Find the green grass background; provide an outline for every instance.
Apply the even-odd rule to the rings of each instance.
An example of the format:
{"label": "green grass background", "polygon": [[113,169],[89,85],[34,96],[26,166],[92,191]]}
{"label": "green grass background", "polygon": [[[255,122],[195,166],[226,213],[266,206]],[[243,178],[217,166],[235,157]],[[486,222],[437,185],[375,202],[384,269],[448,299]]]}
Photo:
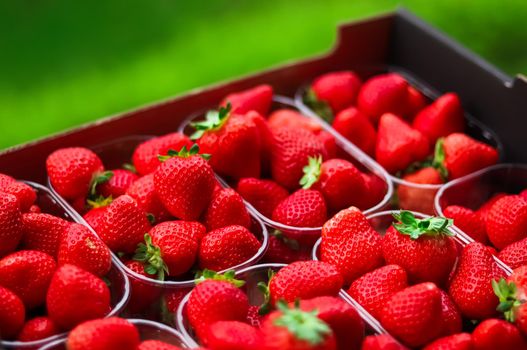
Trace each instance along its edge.
{"label": "green grass background", "polygon": [[311,1],[289,0],[246,1],[236,0],[183,1],[165,0],[102,0],[82,1],[60,0],[0,0],[0,149],[72,127],[79,124],[177,94],[196,87],[256,71],[288,60],[301,58],[326,51],[335,41],[335,27],[337,23],[393,10],[401,4],[458,40],[509,74],[527,73],[527,0],[440,0],[436,1],[340,0]]}

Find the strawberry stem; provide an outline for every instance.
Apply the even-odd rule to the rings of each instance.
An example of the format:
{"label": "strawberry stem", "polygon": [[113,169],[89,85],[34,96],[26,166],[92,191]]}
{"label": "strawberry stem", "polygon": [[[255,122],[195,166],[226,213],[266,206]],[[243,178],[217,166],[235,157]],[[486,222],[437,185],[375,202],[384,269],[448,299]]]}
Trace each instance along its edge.
{"label": "strawberry stem", "polygon": [[209,160],[210,158],[210,154],[199,154],[199,147],[197,144],[193,144],[188,150],[186,146],[182,147],[180,151],[178,151],[171,149],[168,150],[167,155],[158,155],[158,159],[162,162],[164,162],[171,158],[178,157],[184,158],[188,158],[192,156],[198,155],[205,159],[205,160]]}
{"label": "strawberry stem", "polygon": [[151,236],[147,232],[144,236],[145,243],[139,243],[137,248],[133,257],[134,260],[144,263],[144,271],[149,274],[153,275],[157,275],[157,279],[163,281],[165,278],[165,274],[168,275],[169,271],[167,266],[163,261],[160,247],[153,244]]}
{"label": "strawberry stem", "polygon": [[258,290],[263,294],[264,300],[258,311],[259,315],[264,315],[268,314],[271,310],[271,306],[270,293],[269,284],[272,278],[274,277],[275,273],[272,269],[268,269],[268,281],[267,283],[263,282],[259,282],[257,285]]}
{"label": "strawberry stem", "polygon": [[191,126],[197,130],[190,137],[191,140],[196,140],[202,137],[206,131],[222,129],[221,128],[227,120],[231,110],[231,105],[229,101],[225,107],[220,107],[218,111],[214,110],[209,111],[206,115],[205,120],[191,123]]}
{"label": "strawberry stem", "polygon": [[315,157],[308,156],[308,165],[304,166],[303,169],[304,176],[301,178],[299,182],[303,189],[308,189],[319,180],[321,172],[322,157],[323,156],[319,155]]}
{"label": "strawberry stem", "polygon": [[90,190],[89,192],[90,198],[94,198],[97,194],[97,193],[96,189],[98,185],[102,184],[110,180],[113,176],[114,175],[112,171],[105,171],[103,172],[95,173],[90,183]]}
{"label": "strawberry stem", "polygon": [[442,235],[451,236],[455,235],[448,228],[453,225],[453,220],[442,217],[431,217],[424,219],[417,219],[411,211],[401,211],[392,215],[397,222],[393,224],[394,228],[403,235],[408,235],[415,240],[424,235],[433,236],[437,236]]}
{"label": "strawberry stem", "polygon": [[440,138],[436,141],[434,153],[434,157],[432,161],[432,165],[439,173],[443,181],[447,181],[448,179],[448,171],[445,166],[445,159],[446,157],[443,145],[444,143],[444,138]]}
{"label": "strawberry stem", "polygon": [[87,203],[90,208],[99,208],[107,206],[112,203],[113,199],[113,197],[111,196],[107,197],[99,196],[95,199],[93,200],[88,198]]}
{"label": "strawberry stem", "polygon": [[334,116],[332,111],[329,105],[324,101],[319,100],[315,92],[310,88],[305,95],[303,99],[305,104],[309,106],[313,111],[328,123],[332,123]]}
{"label": "strawberry stem", "polygon": [[204,269],[204,270],[197,273],[195,277],[195,283],[198,284],[207,280],[223,281],[228,282],[239,288],[245,284],[245,281],[236,279],[235,276],[235,271],[231,270],[227,271],[222,274],[216,272],[208,269]]}

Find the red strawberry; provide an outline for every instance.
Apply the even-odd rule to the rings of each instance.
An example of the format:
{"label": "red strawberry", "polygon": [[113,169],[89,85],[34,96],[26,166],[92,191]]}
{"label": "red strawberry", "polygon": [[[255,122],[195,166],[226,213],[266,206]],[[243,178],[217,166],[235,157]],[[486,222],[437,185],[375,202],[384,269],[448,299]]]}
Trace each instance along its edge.
{"label": "red strawberry", "polygon": [[112,251],[130,253],[135,251],[138,243],[142,242],[144,235],[151,227],[145,212],[140,208],[133,198],[127,195],[122,195],[114,200],[106,209],[104,213],[98,234],[103,241]]}
{"label": "red strawberry", "polygon": [[95,232],[100,232],[102,228],[103,218],[105,217],[106,213],[107,206],[114,200],[112,199],[108,198],[102,201],[105,203],[109,203],[102,206],[100,206],[97,204],[91,209],[83,215],[83,218],[90,227],[92,227]]}
{"label": "red strawberry", "polygon": [[445,156],[445,160],[444,165],[448,171],[449,179],[455,179],[492,165],[496,164],[498,160],[498,153],[496,149],[484,143],[475,140],[465,134],[457,133],[453,133],[444,138],[443,145]]}
{"label": "red strawberry", "polygon": [[155,191],[154,178],[154,174],[148,174],[138,179],[128,188],[127,193],[128,195],[136,200],[138,204],[146,213],[154,216],[156,222],[160,222],[170,218],[168,213],[161,203]]}
{"label": "red strawberry", "polygon": [[39,206],[37,205],[33,205],[29,208],[28,212],[31,213],[41,213],[41,210]]}
{"label": "red strawberry", "polygon": [[383,260],[381,250],[381,236],[372,228],[363,214],[355,206],[341,211],[323,225],[322,230],[322,240],[320,248],[320,259],[336,267],[344,279],[344,283],[347,285],[351,284],[355,279],[372,270],[379,267],[383,264]]}
{"label": "red strawberry", "polygon": [[17,295],[8,289],[0,285],[0,333],[2,334],[2,338],[6,339],[10,339],[15,337],[24,324],[25,314],[25,308],[23,303]]}
{"label": "red strawberry", "polygon": [[47,307],[48,315],[61,329],[70,329],[87,320],[104,317],[110,310],[110,293],[108,287],[102,279],[80,268],[73,265],[66,264],[58,268],[53,276],[47,292]]}
{"label": "red strawberry", "polygon": [[407,348],[399,343],[391,336],[387,334],[379,334],[377,335],[373,335],[367,336],[364,340],[362,344],[361,350],[407,350]]}
{"label": "red strawberry", "polygon": [[199,264],[201,268],[218,271],[233,267],[246,261],[255,255],[258,251],[261,245],[257,238],[246,228],[238,225],[231,225],[211,231],[204,236],[199,247]]}
{"label": "red strawberry", "polygon": [[44,304],[46,292],[56,268],[56,264],[53,258],[47,254],[38,251],[26,250],[21,250],[6,256],[0,260],[0,285],[10,289],[20,297],[27,309],[30,309]]}
{"label": "red strawberry", "polygon": [[471,319],[479,320],[491,317],[496,314],[496,307],[498,304],[498,300],[493,291],[491,283],[492,280],[499,277],[496,263],[493,257],[483,244],[478,242],[474,242],[464,247],[457,268],[456,272],[450,283],[448,292],[464,317]]}
{"label": "red strawberry", "polygon": [[309,104],[318,103],[324,103],[330,106],[332,113],[335,114],[355,103],[361,84],[361,80],[355,72],[351,71],[338,71],[327,73],[317,77],[313,82],[307,97]]}
{"label": "red strawberry", "polygon": [[22,219],[23,235],[22,244],[26,249],[42,251],[56,258],[58,252],[59,246],[65,232],[70,227],[71,223],[63,219],[49,214],[33,213],[27,213],[22,215]]}
{"label": "red strawberry", "polygon": [[218,350],[248,350],[258,348],[262,341],[261,335],[257,329],[246,323],[238,321],[218,321],[210,325],[205,332],[201,340],[209,349]]}
{"label": "red strawberry", "polygon": [[304,189],[312,189],[320,191],[323,195],[330,212],[334,212],[360,203],[363,197],[368,196],[367,189],[362,173],[351,163],[342,159],[332,159],[322,162],[321,157],[313,158],[309,157],[308,165],[303,169],[305,176],[299,181]]}
{"label": "red strawberry", "polygon": [[283,224],[296,227],[321,227],[327,218],[327,211],[325,201],[320,191],[300,189],[287,197],[283,201],[278,204],[273,212],[272,219]]}
{"label": "red strawberry", "polygon": [[441,290],[442,315],[441,319],[443,324],[442,330],[443,329],[442,335],[446,336],[461,332],[462,328],[462,320],[461,315],[457,307],[453,301],[450,297],[445,291]]}
{"label": "red strawberry", "polygon": [[524,190],[519,193],[519,195],[525,199],[526,201],[527,199],[527,189]]}
{"label": "red strawberry", "polygon": [[306,165],[308,157],[322,156],[323,159],[327,159],[327,152],[324,144],[315,134],[304,129],[294,128],[284,128],[272,130],[276,140],[271,157],[271,171],[273,180],[282,186],[290,190],[299,189],[299,182],[303,173],[302,169]]}
{"label": "red strawberry", "polygon": [[18,340],[25,342],[34,341],[44,339],[50,337],[59,333],[59,330],[53,321],[48,317],[43,316],[37,317],[27,321],[18,335]]}
{"label": "red strawberry", "polygon": [[18,245],[23,235],[22,220],[19,202],[15,196],[7,193],[0,192],[0,239],[2,243],[0,247],[0,257],[1,257],[13,251]]}
{"label": "red strawberry", "polygon": [[428,281],[441,285],[446,283],[449,275],[452,270],[457,259],[457,247],[448,228],[451,224],[451,220],[438,217],[432,217],[424,219],[418,219],[410,212],[402,210],[399,214],[393,216],[398,221],[387,230],[382,240],[382,251],[384,258],[388,264],[397,264],[405,270],[411,283],[416,283]]}
{"label": "red strawberry", "polygon": [[400,266],[394,265],[386,265],[370,272],[366,274],[354,281],[348,291],[349,294],[370,313],[376,318],[380,318],[380,313],[385,303],[392,295],[408,286],[407,277],[406,273]]}
{"label": "red strawberry", "polygon": [[37,195],[34,189],[28,185],[22,182],[17,181],[13,178],[9,176],[0,173],[0,192],[8,193],[14,195],[19,200],[20,206],[22,212],[27,212],[35,202]]}
{"label": "red strawberry", "polygon": [[371,174],[365,173],[361,173],[363,178],[366,186],[368,195],[362,198],[362,203],[357,207],[362,208],[370,208],[380,203],[383,199],[387,192],[387,186],[386,182],[377,175],[372,173]]}
{"label": "red strawberry", "polygon": [[470,350],[474,349],[472,337],[469,333],[458,333],[438,339],[425,347],[423,350]]}
{"label": "red strawberry", "polygon": [[327,159],[331,159],[336,157],[337,156],[337,152],[341,151],[341,150],[337,145],[335,137],[330,133],[324,130],[319,132],[316,136],[322,143],[323,144],[326,151],[327,157]]}
{"label": "red strawberry", "polygon": [[466,233],[472,238],[477,241],[482,243],[487,244],[488,240],[486,230],[485,223],[477,212],[472,211],[471,209],[460,206],[454,205],[450,205],[443,210],[443,215],[454,220],[454,225],[455,225]]}
{"label": "red strawberry", "polygon": [[355,107],[350,107],[343,110],[337,114],[332,124],[334,129],[347,139],[369,155],[373,155],[375,150],[376,132],[374,127],[368,117]]}
{"label": "red strawberry", "polygon": [[419,347],[424,345],[437,338],[441,332],[441,327],[437,327],[436,323],[441,316],[441,295],[440,290],[434,283],[422,283],[407,288],[394,294],[385,304],[384,308],[381,314],[381,320],[382,324],[390,334],[394,335],[406,344],[412,347]]}
{"label": "red strawberry", "polygon": [[527,265],[524,265],[514,269],[512,273],[508,278],[509,283],[510,282],[514,282],[517,288],[520,289],[527,291]]}
{"label": "red strawberry", "polygon": [[256,126],[257,129],[260,136],[261,148],[261,171],[266,174],[269,173],[270,167],[270,161],[272,149],[274,146],[275,141],[274,136],[270,127],[266,119],[262,115],[255,111],[250,111],[245,114],[242,117],[253,122]]}
{"label": "red strawberry", "polygon": [[187,136],[178,132],[177,132],[153,138],[138,145],[133,154],[132,159],[133,164],[139,175],[146,175],[154,172],[160,163],[158,156],[166,156],[169,150],[179,150],[185,146],[189,149],[193,144]]}
{"label": "red strawberry", "polygon": [[194,145],[189,151],[184,147],[180,152],[170,153],[170,158],[165,161],[156,171],[154,175],[154,182],[156,194],[164,206],[171,214],[180,219],[189,221],[198,219],[202,213],[206,208],[210,201],[216,182],[212,169],[208,163],[198,154],[199,148]]}
{"label": "red strawberry", "polygon": [[140,336],[136,327],[127,320],[115,317],[94,320],[85,322],[77,326],[70,332],[66,341],[66,346],[68,350],[102,350],[109,349],[136,350],[140,342]]}
{"label": "red strawberry", "polygon": [[300,261],[311,260],[311,250],[300,247],[297,241],[289,239],[283,235],[279,230],[270,234],[268,248],[263,258],[264,261],[268,263],[280,263],[289,264],[296,261]]}
{"label": "red strawberry", "polygon": [[424,108],[425,108],[428,102],[426,98],[422,93],[412,86],[408,85],[407,95],[407,99],[408,107],[406,116],[413,117]]}
{"label": "red strawberry", "polygon": [[[145,310],[157,301],[160,296],[161,292],[160,288],[131,276],[130,281],[131,287],[130,300],[126,308],[133,314],[144,314]],[[141,262],[133,260],[125,261],[125,266],[132,271],[149,279],[156,279],[157,277],[155,273],[150,274],[145,271],[145,267]]]}
{"label": "red strawberry", "polygon": [[515,310],[515,314],[514,321],[516,325],[520,330],[525,337],[527,334],[527,304],[525,304],[525,302],[518,306],[519,307]]}
{"label": "red strawberry", "polygon": [[137,350],[183,350],[180,347],[173,345],[157,340],[146,340],[141,342],[137,348]]}
{"label": "red strawberry", "polygon": [[261,323],[263,319],[263,316],[259,314],[261,313],[259,311],[260,307],[255,305],[250,305],[248,311],[247,319],[247,323],[254,327],[259,328],[261,327]]}
{"label": "red strawberry", "polygon": [[500,192],[493,195],[484,203],[479,208],[476,212],[478,213],[484,222],[486,222],[487,216],[490,209],[497,200],[507,195],[506,193]]}
{"label": "red strawberry", "polygon": [[[438,189],[418,187],[407,185],[402,184],[397,187],[397,192],[399,203],[399,207],[407,210],[411,210],[432,215],[434,212],[434,199]],[[402,179],[408,182],[418,184],[428,184],[432,185],[437,184],[443,184],[444,182],[439,171],[433,167],[425,167],[414,172],[403,176]]]}
{"label": "red strawberry", "polygon": [[57,192],[66,199],[72,200],[87,195],[89,191],[91,183],[95,175],[104,170],[102,162],[96,154],[88,149],[77,147],[65,148],[59,149],[49,155],[46,161],[47,172],[51,183]]}
{"label": "red strawberry", "polygon": [[257,210],[265,216],[267,217],[271,217],[274,210],[279,203],[288,196],[287,190],[271,180],[267,180],[254,178],[242,178],[238,183],[236,191]]}
{"label": "red strawberry", "polygon": [[272,112],[269,116],[267,120],[269,127],[277,129],[284,127],[298,128],[305,129],[314,133],[319,133],[322,129],[321,124],[293,109],[280,109]]}
{"label": "red strawberry", "polygon": [[57,257],[57,261],[59,266],[66,264],[71,264],[82,268],[87,271],[99,276],[105,276],[109,271],[111,267],[111,254],[107,246],[91,231],[85,226],[78,224],[71,224],[65,233],[60,246]]}
{"label": "red strawberry", "polygon": [[[497,310],[503,313],[505,319],[510,322],[515,324],[524,335],[527,335],[527,310],[525,302],[525,291],[524,286],[517,285],[513,282],[509,282],[502,277],[499,281],[495,280],[492,281],[492,285],[494,292],[498,297],[500,302],[497,308]],[[525,276],[521,277],[525,279]]]}
{"label": "red strawberry", "polygon": [[163,295],[163,304],[166,309],[162,309],[163,315],[162,314],[164,323],[170,324],[174,324],[174,318],[178,308],[184,298],[192,289],[192,286],[187,288],[182,288],[170,289],[166,291]]}
{"label": "red strawberry", "polygon": [[422,160],[430,153],[428,141],[425,135],[417,130],[413,129],[404,121],[394,114],[386,113],[381,116],[378,129],[375,155],[377,160],[388,172],[393,173],[407,168],[411,163]]}
{"label": "red strawberry", "polygon": [[229,102],[232,107],[232,112],[243,114],[253,110],[263,115],[267,115],[268,112],[271,105],[273,94],[273,88],[269,85],[262,84],[252,88],[230,94],[226,96],[220,105],[225,107]]}
{"label": "red strawberry", "polygon": [[204,214],[204,222],[208,230],[212,230],[232,225],[238,225],[249,228],[251,224],[251,219],[241,196],[231,188],[223,188],[213,192],[211,200]]}
{"label": "red strawberry", "polygon": [[511,244],[507,246],[498,253],[498,258],[504,262],[510,267],[514,269],[527,264],[527,237],[521,240]]}
{"label": "red strawberry", "polygon": [[480,350],[509,349],[526,349],[527,346],[517,327],[503,320],[495,319],[487,319],[480,323],[474,330],[472,334],[472,337],[475,349]]}
{"label": "red strawberry", "polygon": [[492,206],[488,212],[486,220],[486,227],[489,239],[496,248],[502,249],[511,244],[527,237],[527,201],[520,196],[516,195],[509,195],[497,200]]}
{"label": "red strawberry", "polygon": [[448,93],[443,95],[431,104],[419,112],[413,121],[412,127],[426,135],[431,143],[435,143],[438,138],[447,136],[452,133],[459,132],[463,132],[465,124],[464,117],[464,112],[457,94],[453,93]]}
{"label": "red strawberry", "polygon": [[112,175],[110,179],[98,186],[97,190],[102,196],[107,197],[111,196],[115,198],[126,193],[131,184],[137,180],[138,176],[132,172],[128,170],[122,169],[116,169],[111,171],[113,175]]}

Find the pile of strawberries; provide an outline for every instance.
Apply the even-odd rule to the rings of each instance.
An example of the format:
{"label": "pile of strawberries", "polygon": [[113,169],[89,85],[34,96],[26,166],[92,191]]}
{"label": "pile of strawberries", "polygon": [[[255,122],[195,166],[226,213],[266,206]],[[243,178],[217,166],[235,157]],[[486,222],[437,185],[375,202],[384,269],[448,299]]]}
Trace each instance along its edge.
{"label": "pile of strawberries", "polygon": [[33,188],[6,175],[0,174],[0,269],[0,334],[3,340],[17,340],[25,342],[40,340],[71,329],[83,321],[103,317],[112,310],[111,293],[106,278],[111,268],[111,255],[106,245],[86,227],[46,213],[41,213],[41,208],[35,204],[38,195]]}

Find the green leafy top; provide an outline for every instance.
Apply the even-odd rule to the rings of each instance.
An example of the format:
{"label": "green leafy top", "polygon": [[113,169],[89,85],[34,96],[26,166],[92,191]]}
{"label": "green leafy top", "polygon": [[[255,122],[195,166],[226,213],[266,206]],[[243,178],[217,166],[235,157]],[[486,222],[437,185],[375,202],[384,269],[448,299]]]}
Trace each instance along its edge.
{"label": "green leafy top", "polygon": [[169,271],[167,266],[164,262],[162,256],[161,251],[159,247],[153,244],[151,236],[149,234],[145,234],[144,237],[145,243],[139,243],[134,255],[133,258],[135,260],[143,263],[144,267],[144,271],[148,274],[157,275],[157,279],[163,281],[165,278],[165,274],[169,275]]}
{"label": "green leafy top", "polygon": [[453,220],[441,217],[431,217],[424,219],[417,219],[411,211],[401,211],[393,216],[398,222],[393,224],[395,229],[402,234],[408,235],[414,240],[423,235],[434,236],[443,235],[451,236],[455,235],[448,228],[453,225]]}
{"label": "green leafy top", "polygon": [[124,163],[122,166],[122,168],[131,172],[135,174],[138,174],[136,167],[131,163]]}
{"label": "green leafy top", "polygon": [[517,289],[516,284],[512,282],[508,283],[504,278],[500,278],[500,281],[492,280],[492,286],[494,293],[498,296],[499,300],[499,304],[496,311],[502,312],[506,320],[510,322],[515,322],[515,311],[523,302],[517,299]]}
{"label": "green leafy top", "polygon": [[239,288],[245,284],[245,281],[236,279],[235,276],[235,271],[231,270],[227,271],[222,274],[216,272],[208,269],[204,269],[204,270],[197,273],[195,277],[195,283],[198,284],[207,280],[223,281],[228,282]]}
{"label": "green leafy top", "polygon": [[196,155],[200,156],[206,160],[210,160],[210,155],[208,154],[199,154],[199,147],[197,144],[193,144],[189,150],[186,146],[185,147],[184,145],[180,151],[176,151],[172,149],[168,149],[167,155],[158,155],[158,159],[162,162],[164,162],[171,158],[175,157],[179,157],[186,158]]}
{"label": "green leafy top", "polygon": [[309,106],[313,111],[328,123],[332,123],[334,116],[332,111],[329,105],[324,101],[318,99],[315,92],[311,89],[309,89],[303,99],[305,104]]}
{"label": "green leafy top", "polygon": [[437,169],[443,181],[447,181],[448,177],[448,171],[445,166],[445,153],[443,145],[444,143],[444,138],[440,138],[436,141],[434,153],[434,157],[432,162],[432,166],[436,169]]}
{"label": "green leafy top", "polygon": [[269,288],[269,284],[272,278],[274,277],[275,273],[272,269],[268,269],[268,281],[267,283],[263,282],[259,282],[257,285],[259,291],[263,293],[264,301],[260,307],[258,311],[260,315],[264,315],[268,314],[271,310],[270,292]]}
{"label": "green leafy top", "polygon": [[87,199],[87,203],[90,208],[98,208],[105,207],[112,203],[113,199],[114,198],[110,195],[109,197],[98,196],[97,198],[93,199]]}
{"label": "green leafy top", "polygon": [[304,166],[303,169],[304,176],[300,180],[299,182],[303,189],[309,189],[312,185],[318,181],[321,173],[322,157],[323,156],[319,155],[315,157],[308,157],[308,165]]}
{"label": "green leafy top", "polygon": [[299,307],[299,302],[297,299],[293,308],[289,308],[287,304],[283,301],[279,301],[277,304],[277,308],[283,314],[274,320],[274,325],[279,326],[286,327],[288,330],[296,339],[305,341],[314,346],[323,343],[326,337],[332,333],[331,327],[318,317],[318,310],[308,311],[310,312],[302,311]]}
{"label": "green leafy top", "polygon": [[114,175],[112,171],[106,171],[102,172],[95,173],[90,183],[90,187],[89,194],[90,199],[95,199],[97,195],[97,191],[96,190],[97,186],[106,182],[110,180],[113,176]]}
{"label": "green leafy top", "polygon": [[189,137],[193,140],[196,140],[202,137],[205,132],[211,130],[216,130],[221,128],[228,119],[231,109],[231,105],[228,101],[226,107],[220,107],[218,111],[214,110],[207,112],[205,120],[191,123],[191,126],[197,130]]}

